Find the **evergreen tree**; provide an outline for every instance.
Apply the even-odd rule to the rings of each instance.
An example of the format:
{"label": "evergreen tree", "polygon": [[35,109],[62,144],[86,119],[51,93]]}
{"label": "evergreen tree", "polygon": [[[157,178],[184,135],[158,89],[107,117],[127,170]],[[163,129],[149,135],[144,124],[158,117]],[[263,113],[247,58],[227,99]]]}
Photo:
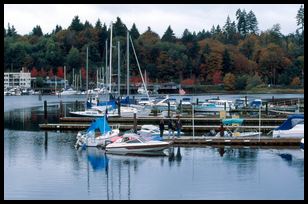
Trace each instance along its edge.
{"label": "evergreen tree", "polygon": [[242,36],[245,36],[247,33],[247,27],[246,16],[246,12],[245,10],[241,11],[239,8],[236,12],[236,17],[238,21],[237,25],[238,31]]}
{"label": "evergreen tree", "polygon": [[127,30],[125,25],[124,25],[119,17],[117,17],[117,21],[114,23],[113,28],[114,36],[121,36],[126,37]]}
{"label": "evergreen tree", "polygon": [[181,39],[183,43],[191,42],[193,39],[194,38],[191,32],[187,29],[184,30],[184,31]]}
{"label": "evergreen tree", "polygon": [[300,30],[301,30],[303,34],[304,30],[304,8],[302,4],[300,8],[301,9],[299,9],[296,17],[297,21],[297,25],[300,26],[299,29]]}
{"label": "evergreen tree", "polygon": [[223,73],[225,73],[225,74],[232,71],[232,61],[229,53],[227,49],[225,49],[223,55]]}
{"label": "evergreen tree", "polygon": [[134,39],[138,39],[140,35],[140,34],[137,28],[136,27],[135,23],[133,23],[132,28],[130,30],[130,34],[133,40]]}
{"label": "evergreen tree", "polygon": [[13,37],[17,35],[16,29],[15,29],[13,24],[11,28],[9,22],[8,25],[7,36],[12,37]]}
{"label": "evergreen tree", "polygon": [[102,24],[100,20],[101,19],[98,19],[95,25],[95,29],[98,29],[96,30],[101,31],[102,29]]}
{"label": "evergreen tree", "polygon": [[55,34],[62,30],[62,27],[58,25],[56,25],[56,28],[51,32],[54,34]]}
{"label": "evergreen tree", "polygon": [[171,42],[175,42],[176,38],[174,33],[173,32],[173,31],[170,26],[170,24],[167,29],[161,39],[163,41]]}
{"label": "evergreen tree", "polygon": [[84,24],[84,29],[88,29],[93,28],[92,24],[86,20]]}
{"label": "evergreen tree", "polygon": [[37,26],[33,28],[32,33],[33,36],[37,36],[40,37],[44,34],[43,33],[40,26],[38,24]]}
{"label": "evergreen tree", "polygon": [[84,26],[80,21],[79,17],[77,16],[75,16],[72,21],[70,26],[69,27],[70,30],[73,30],[77,32],[82,31]]}
{"label": "evergreen tree", "polygon": [[251,10],[247,15],[246,21],[247,27],[247,32],[251,33],[256,34],[258,30],[258,24],[257,19],[255,15]]}

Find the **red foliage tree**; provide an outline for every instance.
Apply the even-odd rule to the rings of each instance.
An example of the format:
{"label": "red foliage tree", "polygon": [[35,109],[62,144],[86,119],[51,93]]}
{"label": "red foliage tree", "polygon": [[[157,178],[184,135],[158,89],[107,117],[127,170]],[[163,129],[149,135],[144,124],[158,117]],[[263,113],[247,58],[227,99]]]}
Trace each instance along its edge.
{"label": "red foliage tree", "polygon": [[193,85],[197,82],[196,81],[195,79],[186,79],[181,81],[181,85]]}
{"label": "red foliage tree", "polygon": [[36,68],[34,66],[31,71],[31,77],[37,77],[38,76],[38,72]]}
{"label": "red foliage tree", "polygon": [[82,80],[86,80],[86,69],[83,67],[82,66],[81,71]]}
{"label": "red foliage tree", "polygon": [[63,78],[64,76],[64,70],[62,66],[59,66],[57,69],[57,75],[59,78]]}
{"label": "red foliage tree", "polygon": [[142,81],[141,77],[137,76],[132,76],[134,77],[130,77],[130,83],[136,85],[138,85],[142,83]]}
{"label": "red foliage tree", "polygon": [[218,71],[215,71],[213,75],[213,79],[212,77],[213,81],[213,82],[215,85],[218,84],[222,83],[222,73],[219,69]]}

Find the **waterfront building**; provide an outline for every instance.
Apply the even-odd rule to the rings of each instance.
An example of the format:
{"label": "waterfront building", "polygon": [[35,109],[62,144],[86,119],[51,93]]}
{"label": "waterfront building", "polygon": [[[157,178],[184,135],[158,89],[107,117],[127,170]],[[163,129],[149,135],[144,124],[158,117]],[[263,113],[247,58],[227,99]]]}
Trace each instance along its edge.
{"label": "waterfront building", "polygon": [[23,69],[19,72],[4,72],[4,87],[5,89],[16,88],[31,88],[31,74],[30,72],[25,70],[25,68],[21,68]]}

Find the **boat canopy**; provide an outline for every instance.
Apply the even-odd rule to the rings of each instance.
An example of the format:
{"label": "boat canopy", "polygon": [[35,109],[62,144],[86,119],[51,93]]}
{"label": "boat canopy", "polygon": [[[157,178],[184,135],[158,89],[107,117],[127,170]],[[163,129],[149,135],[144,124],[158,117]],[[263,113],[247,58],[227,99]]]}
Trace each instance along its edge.
{"label": "boat canopy", "polygon": [[111,131],[111,128],[108,123],[105,117],[101,118],[96,119],[94,122],[92,122],[90,126],[87,130],[87,132],[94,131],[97,129],[99,129],[102,134],[104,134],[109,131]]}
{"label": "boat canopy", "polygon": [[223,119],[222,122],[224,125],[229,125],[236,124],[241,125],[243,123],[244,119],[238,118],[231,118],[227,119]]}
{"label": "boat canopy", "polygon": [[288,130],[294,127],[295,125],[304,121],[304,114],[296,114],[292,115],[289,115],[288,119],[282,124],[278,127],[274,129],[276,130]]}

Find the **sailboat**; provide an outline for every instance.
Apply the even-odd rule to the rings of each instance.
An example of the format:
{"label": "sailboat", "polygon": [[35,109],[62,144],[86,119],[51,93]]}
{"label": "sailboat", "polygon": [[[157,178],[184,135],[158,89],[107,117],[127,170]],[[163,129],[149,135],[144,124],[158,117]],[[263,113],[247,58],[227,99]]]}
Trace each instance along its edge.
{"label": "sailboat", "polygon": [[105,117],[101,118],[99,118],[92,122],[89,128],[85,131],[79,131],[77,135],[77,141],[75,145],[76,148],[85,146],[89,147],[104,146],[109,143],[113,142],[119,138],[119,129],[111,129]]}

